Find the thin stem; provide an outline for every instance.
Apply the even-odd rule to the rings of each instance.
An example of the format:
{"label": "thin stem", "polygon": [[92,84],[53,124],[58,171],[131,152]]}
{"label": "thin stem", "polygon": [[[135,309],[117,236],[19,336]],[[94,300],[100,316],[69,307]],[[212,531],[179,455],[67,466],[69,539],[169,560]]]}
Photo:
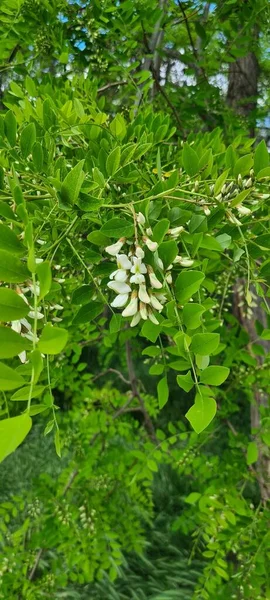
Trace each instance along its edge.
{"label": "thin stem", "polygon": [[95,280],[89,268],[82,259],[73,245],[69,238],[67,238],[67,241],[74,253],[85,269],[89,275],[98,293],[101,297],[103,301],[109,308],[113,314],[115,313],[109,304],[106,298],[103,294]]}
{"label": "thin stem", "polygon": [[[32,273],[33,288],[34,300],[34,318],[33,339],[33,351],[34,351],[36,347],[37,335],[37,308],[38,310],[37,303],[37,295],[36,278],[36,274]],[[31,401],[33,390],[35,377],[35,373],[34,366],[32,366],[31,378],[30,385],[28,401],[27,407],[27,411],[29,414],[31,405]]]}

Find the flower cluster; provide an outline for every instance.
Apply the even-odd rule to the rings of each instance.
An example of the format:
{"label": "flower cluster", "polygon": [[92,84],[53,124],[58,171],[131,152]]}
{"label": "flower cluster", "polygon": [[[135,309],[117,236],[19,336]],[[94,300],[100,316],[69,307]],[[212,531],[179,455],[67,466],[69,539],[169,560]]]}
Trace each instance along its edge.
{"label": "flower cluster", "polygon": [[[117,294],[110,306],[114,308],[123,308],[122,313],[123,317],[132,317],[131,323],[131,327],[136,326],[142,318],[144,320],[150,319],[155,325],[159,323],[155,315],[155,311],[161,312],[164,304],[167,300],[166,293],[166,286],[172,284],[172,279],[171,270],[174,265],[170,264],[165,271],[162,260],[158,257],[158,243],[151,239],[152,231],[149,227],[144,231],[145,219],[141,212],[136,217],[137,223],[140,227],[142,235],[134,241],[121,238],[115,243],[105,248],[106,252],[117,259],[117,268],[110,276],[110,281],[107,286]],[[157,266],[158,271],[162,274],[163,281],[160,280],[155,273],[153,267],[144,261],[146,249],[154,254],[155,260],[153,261]],[[187,257],[176,256],[174,263],[189,267],[194,263]],[[177,227],[168,231],[170,236],[175,240],[182,232],[184,227]],[[123,245],[128,249],[123,253]]]}

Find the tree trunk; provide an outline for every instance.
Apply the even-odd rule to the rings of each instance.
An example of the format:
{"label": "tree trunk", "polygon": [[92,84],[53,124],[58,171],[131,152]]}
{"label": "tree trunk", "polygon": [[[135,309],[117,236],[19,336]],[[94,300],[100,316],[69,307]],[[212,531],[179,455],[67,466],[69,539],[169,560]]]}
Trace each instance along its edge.
{"label": "tree trunk", "polygon": [[[235,62],[230,64],[227,98],[228,103],[239,117],[244,119],[248,125],[249,135],[254,138],[256,121],[257,92],[258,86],[259,69],[257,59],[253,52],[249,52],[246,56],[239,58]],[[259,458],[256,464],[261,497],[264,502],[270,499],[270,462],[269,449],[260,439],[261,417],[261,408],[267,405],[267,397],[257,384],[253,389],[254,397],[254,401],[251,406],[250,415],[251,430],[258,432],[257,440],[259,451]],[[241,324],[249,334],[250,342],[249,352],[252,356],[252,344],[258,337],[255,326],[255,322],[259,321],[266,329],[267,325],[267,320],[265,311],[261,305],[261,299],[256,294],[255,288],[251,288],[255,306],[252,309],[252,315],[247,313],[243,310],[242,303],[243,298],[239,298],[239,288],[242,282],[238,281],[235,287],[234,296],[235,313]],[[264,359],[260,356],[255,356],[259,368],[262,366]],[[268,353],[270,349],[269,342],[260,342]],[[258,40],[258,30],[256,26],[254,29],[254,40]]]}

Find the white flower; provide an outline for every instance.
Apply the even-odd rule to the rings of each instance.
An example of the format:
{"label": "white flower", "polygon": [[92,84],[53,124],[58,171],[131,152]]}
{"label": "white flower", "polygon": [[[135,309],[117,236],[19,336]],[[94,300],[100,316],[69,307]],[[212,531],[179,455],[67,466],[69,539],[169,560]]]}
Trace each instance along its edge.
{"label": "white flower", "polygon": [[41,258],[36,258],[35,261],[36,264],[41,264],[43,261],[43,259]]}
{"label": "white flower", "polygon": [[131,268],[131,273],[138,274],[143,274],[147,273],[147,269],[144,263],[141,262],[143,261],[139,258],[134,257],[133,260],[133,265]]}
{"label": "white flower", "polygon": [[137,216],[137,223],[143,225],[145,224],[145,218],[144,216],[140,211]]}
{"label": "white flower", "polygon": [[140,284],[145,282],[145,277],[144,275],[140,273],[136,273],[130,277],[130,283]]}
{"label": "white flower", "polygon": [[111,280],[108,284],[108,287],[119,294],[126,294],[132,291],[129,285],[124,282],[112,281]]}
{"label": "white flower", "polygon": [[150,303],[150,298],[148,292],[147,294],[146,286],[143,284],[142,283],[139,287],[139,298],[142,302],[146,303]]}
{"label": "white flower", "polygon": [[177,237],[184,231],[184,227],[183,226],[180,226],[170,229],[168,233],[173,237]]}
{"label": "white flower", "polygon": [[114,279],[117,281],[124,282],[127,280],[128,276],[126,270],[122,269],[117,269],[117,270],[112,273],[111,272],[110,279]]}
{"label": "white flower", "polygon": [[146,305],[142,302],[140,302],[140,315],[143,320],[147,320],[147,309]]}
{"label": "white flower", "polygon": [[146,233],[148,236],[152,236],[153,234],[152,230],[150,227],[146,229]]}
{"label": "white flower", "polygon": [[172,284],[172,277],[171,273],[167,273],[169,274],[166,274],[165,278],[168,284]]}
{"label": "white flower", "polygon": [[24,351],[18,355],[21,362],[24,364],[27,362],[27,358],[26,351]]}
{"label": "white flower", "polygon": [[157,297],[151,294],[150,295],[150,303],[154,309],[161,311],[163,307],[162,305],[157,298]]}
{"label": "white flower", "polygon": [[140,312],[137,312],[137,314],[135,314],[130,324],[131,327],[133,327],[137,325],[141,319],[141,315]]}
{"label": "white flower", "polygon": [[189,267],[193,265],[194,261],[194,260],[187,258],[189,257],[176,256],[176,257],[173,262],[175,263],[173,264],[179,264],[182,266]]}
{"label": "white flower", "polygon": [[128,294],[120,294],[118,295],[117,295],[111,304],[112,307],[115,308],[121,308],[127,303],[129,296]]}
{"label": "white flower", "polygon": [[117,261],[117,265],[118,269],[121,269],[130,270],[132,266],[131,262],[126,254],[118,254],[116,255]]}
{"label": "white flower", "polygon": [[158,247],[158,243],[146,237],[143,238],[143,239],[146,245],[150,251],[154,252],[156,251]]}
{"label": "white flower", "polygon": [[160,282],[151,268],[148,269],[149,273],[149,277],[152,288],[156,289],[160,289],[163,287],[161,282]]}
{"label": "white flower", "polygon": [[237,210],[240,216],[246,216],[250,214],[251,212],[251,210],[247,207],[245,207],[241,205],[237,207]]}
{"label": "white flower", "polygon": [[156,299],[157,297],[159,301],[164,304],[167,300],[166,296],[163,294],[158,293],[157,295],[156,293]]}
{"label": "white flower", "polygon": [[136,246],[135,254],[137,258],[142,259],[143,259],[145,255],[144,251],[140,246]]}
{"label": "white flower", "polygon": [[154,315],[150,309],[148,312],[148,316],[151,321],[155,324],[159,325],[159,322]]}
{"label": "white flower", "polygon": [[29,317],[33,319],[37,318],[36,319],[38,320],[44,318],[44,316],[41,312],[37,311],[31,310],[28,314]]}
{"label": "white flower", "polygon": [[238,225],[242,225],[240,221],[233,215],[229,215],[228,219],[229,219],[230,222],[234,224],[240,226]]}
{"label": "white flower", "polygon": [[158,257],[156,261],[156,263],[159,269],[160,268],[162,270],[164,270],[164,265],[161,259]]}
{"label": "white flower", "polygon": [[138,311],[138,301],[137,294],[133,295],[129,303],[126,307],[122,313],[122,316],[125,317],[134,316]]}
{"label": "white flower", "polygon": [[111,245],[106,247],[105,250],[107,253],[113,256],[115,256],[118,254],[122,247],[124,243],[125,242],[120,239],[115,243]]}
{"label": "white flower", "polygon": [[11,325],[11,329],[16,332],[19,333],[21,333],[21,322],[18,320],[14,320],[16,321],[12,321]]}
{"label": "white flower", "polygon": [[203,206],[203,210],[206,216],[209,216],[211,213],[210,209],[205,205]]}

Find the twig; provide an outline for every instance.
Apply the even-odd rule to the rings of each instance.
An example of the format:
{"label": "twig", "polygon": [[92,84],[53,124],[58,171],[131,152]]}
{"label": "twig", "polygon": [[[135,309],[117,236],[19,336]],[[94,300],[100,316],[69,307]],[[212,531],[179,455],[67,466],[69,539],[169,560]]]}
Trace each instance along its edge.
{"label": "twig", "polygon": [[98,87],[97,93],[101,93],[113,87],[116,87],[125,85],[129,82],[123,81],[120,81],[116,82],[112,82],[105,85],[99,88]]}
{"label": "twig", "polygon": [[108,368],[108,369],[100,373],[93,378],[93,381],[97,380],[99,378],[104,376],[109,373],[115,373],[125,384],[129,385],[132,383],[124,377],[121,372],[113,368]]}
{"label": "twig", "polygon": [[155,429],[151,419],[145,407],[144,401],[139,392],[137,385],[137,380],[134,368],[132,357],[131,345],[129,339],[126,342],[126,356],[130,382],[133,395],[133,398],[137,398],[139,402],[142,412],[144,416],[145,428],[148,432],[152,441],[157,442],[157,439],[155,433]]}

